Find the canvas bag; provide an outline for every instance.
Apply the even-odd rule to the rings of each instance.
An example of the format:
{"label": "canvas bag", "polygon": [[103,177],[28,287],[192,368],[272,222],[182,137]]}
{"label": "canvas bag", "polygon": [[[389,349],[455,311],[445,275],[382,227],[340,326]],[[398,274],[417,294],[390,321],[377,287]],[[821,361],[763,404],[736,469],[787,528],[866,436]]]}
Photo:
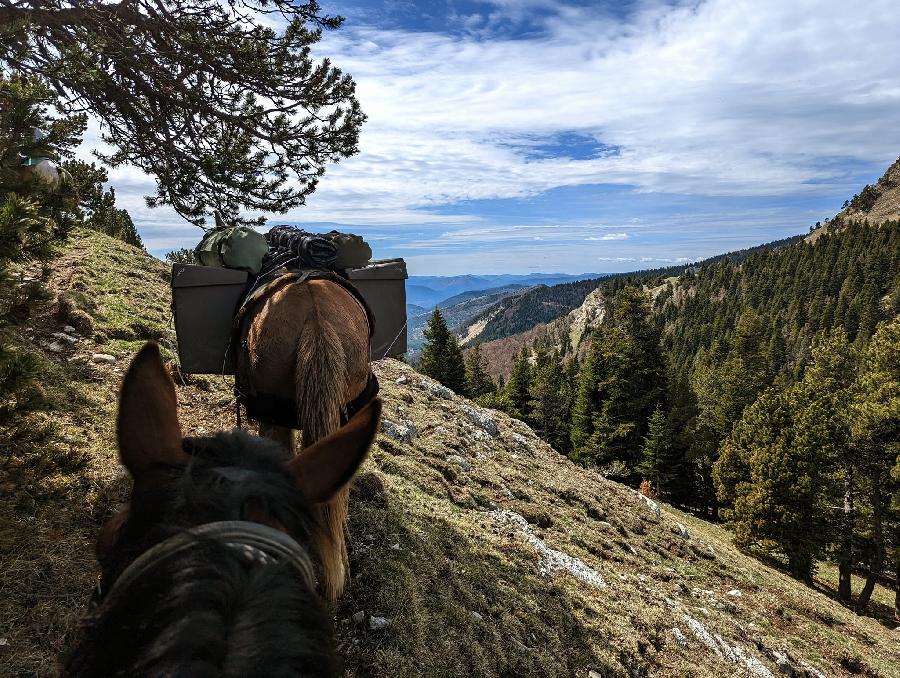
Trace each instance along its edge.
{"label": "canvas bag", "polygon": [[242,270],[257,274],[261,269],[263,260],[269,249],[265,236],[246,226],[225,226],[208,231],[194,251],[195,260],[201,265]]}

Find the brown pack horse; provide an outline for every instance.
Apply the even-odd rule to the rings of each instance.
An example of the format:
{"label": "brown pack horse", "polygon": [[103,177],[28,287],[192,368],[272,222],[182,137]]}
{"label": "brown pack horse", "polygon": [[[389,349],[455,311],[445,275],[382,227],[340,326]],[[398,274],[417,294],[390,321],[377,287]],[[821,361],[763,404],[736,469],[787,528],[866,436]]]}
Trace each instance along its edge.
{"label": "brown pack horse", "polygon": [[[334,432],[340,427],[342,408],[362,394],[369,383],[369,318],[363,305],[339,282],[326,278],[279,284],[279,280],[241,317],[239,329],[240,345],[236,358],[238,387],[249,392],[242,394],[251,398],[262,395],[292,404],[296,409],[295,428],[301,429],[303,448]],[[348,491],[345,487],[336,497],[320,507],[322,523],[327,526],[325,537],[315,545],[322,566],[321,583],[324,593],[333,601],[343,592],[348,566],[345,533],[348,505]],[[293,454],[303,452],[296,449],[292,428],[274,423],[259,423],[259,434],[283,444]]]}

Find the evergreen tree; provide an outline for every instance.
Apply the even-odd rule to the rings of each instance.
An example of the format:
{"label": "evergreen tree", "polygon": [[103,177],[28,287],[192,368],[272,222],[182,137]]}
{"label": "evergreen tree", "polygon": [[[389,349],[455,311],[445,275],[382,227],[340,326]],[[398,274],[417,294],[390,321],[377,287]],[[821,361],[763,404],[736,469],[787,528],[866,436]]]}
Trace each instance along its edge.
{"label": "evergreen tree", "polygon": [[569,443],[567,408],[567,396],[568,388],[565,382],[565,373],[558,350],[548,354],[541,349],[536,355],[534,374],[529,389],[529,419],[536,432],[557,451],[565,453]]}
{"label": "evergreen tree", "polygon": [[496,386],[491,378],[484,369],[483,360],[480,348],[480,344],[476,344],[470,352],[466,361],[466,370],[467,396],[474,399],[495,393]]}
{"label": "evergreen tree", "polygon": [[104,185],[108,180],[108,173],[104,168],[78,160],[71,160],[63,163],[64,169],[69,173],[78,195],[78,201],[84,217],[84,226],[101,232],[143,249],[142,241],[128,212],[116,206],[115,191],[112,187],[105,189]]}
{"label": "evergreen tree", "polygon": [[659,332],[651,321],[649,304],[643,290],[632,285],[625,285],[613,299],[607,320],[593,336],[588,357],[582,366],[572,413],[571,439],[574,459],[603,466],[615,463],[625,467],[627,473],[633,473],[638,462],[648,422],[656,406],[664,397],[665,373],[660,344]]}
{"label": "evergreen tree", "polygon": [[673,446],[671,433],[666,415],[658,405],[648,423],[648,431],[642,450],[642,458],[636,469],[644,478],[651,481],[653,488],[658,496],[665,497],[669,489],[667,479],[678,475],[678,469],[673,467],[677,463],[672,457]]}
{"label": "evergreen tree", "polygon": [[424,331],[426,342],[423,348],[418,368],[424,374],[438,381],[455,392],[461,394],[466,394],[466,377],[464,360],[456,337],[452,335],[439,309],[435,309],[430,316],[427,327]]}
{"label": "evergreen tree", "polygon": [[[48,261],[52,257],[54,244],[63,238],[77,221],[78,214],[75,191],[49,161],[71,155],[84,128],[84,117],[52,118],[47,111],[58,101],[43,84],[33,79],[9,78],[0,75],[0,451],[40,442],[50,429],[35,421],[28,414],[45,409],[48,403],[40,383],[40,360],[20,344],[21,328],[15,326],[27,320],[34,297],[40,294],[40,284],[18,285],[9,271],[12,264]],[[49,181],[24,164],[25,159],[48,159]]]}
{"label": "evergreen tree", "polygon": [[530,396],[530,387],[532,379],[532,371],[528,352],[524,347],[515,359],[509,379],[504,388],[503,396],[504,410],[514,417],[526,421],[528,417]]}
{"label": "evergreen tree", "polygon": [[865,536],[869,544],[868,553],[869,568],[868,576],[857,600],[857,607],[863,609],[868,605],[874,586],[881,574],[889,547],[893,544],[895,558],[900,558],[896,534],[900,526],[900,516],[892,507],[892,499],[898,489],[891,471],[900,456],[900,317],[880,325],[864,353],[859,379],[853,394],[850,409],[850,416],[855,458],[860,474],[860,482],[867,505],[859,507],[866,524]]}
{"label": "evergreen tree", "polygon": [[302,204],[315,189],[326,164],[356,153],[359,129],[365,119],[355,95],[355,82],[326,59],[316,62],[311,51],[324,30],[339,28],[343,18],[325,15],[315,1],[270,0],[235,3],[206,0],[133,0],[123,4],[100,0],[60,0],[51,4],[38,0],[4,3],[0,12],[0,72],[32,75],[44,79],[71,104],[90,111],[103,123],[104,139],[115,149],[103,159],[111,165],[132,164],[157,178],[157,192],[148,204],[169,204],[181,215],[197,224],[216,209],[231,223],[237,220],[239,209],[282,212]]}
{"label": "evergreen tree", "polygon": [[807,406],[800,388],[785,393],[772,388],[748,407],[723,444],[713,472],[720,498],[732,508],[723,509],[723,514],[735,530],[735,542],[742,547],[755,546],[764,550],[776,549],[785,555],[789,569],[794,576],[809,580],[814,572],[816,560],[823,554],[826,543],[827,514],[819,490],[826,481],[827,458],[822,449],[828,438],[818,418],[816,408]]}

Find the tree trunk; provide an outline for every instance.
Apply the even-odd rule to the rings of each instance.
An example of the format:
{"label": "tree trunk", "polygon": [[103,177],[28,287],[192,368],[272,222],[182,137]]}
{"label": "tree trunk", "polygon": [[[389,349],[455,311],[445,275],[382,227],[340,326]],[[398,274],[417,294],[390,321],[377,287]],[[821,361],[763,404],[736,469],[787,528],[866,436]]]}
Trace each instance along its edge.
{"label": "tree trunk", "polygon": [[844,506],[840,540],[840,548],[838,556],[839,574],[838,599],[850,603],[852,596],[851,580],[853,561],[853,543],[854,507],[853,468],[846,470],[844,481]]}
{"label": "tree trunk", "polygon": [[873,541],[875,545],[875,551],[870,562],[869,572],[864,586],[860,593],[856,606],[857,612],[862,613],[867,607],[876,583],[881,574],[885,558],[885,548],[882,527],[883,518],[882,491],[880,484],[876,483],[873,489]]}

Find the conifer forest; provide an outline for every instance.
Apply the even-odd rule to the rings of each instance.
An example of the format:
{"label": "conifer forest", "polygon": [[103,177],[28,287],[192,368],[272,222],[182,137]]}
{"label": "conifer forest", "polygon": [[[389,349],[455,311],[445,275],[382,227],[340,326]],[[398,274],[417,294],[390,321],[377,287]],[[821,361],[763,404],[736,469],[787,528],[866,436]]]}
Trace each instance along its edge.
{"label": "conifer forest", "polygon": [[[722,256],[677,271],[670,268],[596,280],[607,310],[603,322],[592,328],[587,349],[575,350],[566,339],[544,337],[519,350],[507,379],[486,388],[480,348],[470,350],[464,367],[457,340],[435,310],[420,368],[450,385],[443,373],[428,367],[435,364],[456,374],[451,387],[527,422],[544,440],[579,463],[600,468],[606,476],[733,528],[736,544],[781,565],[796,578],[811,579],[819,560],[830,559],[839,565],[839,598],[864,610],[879,577],[898,566],[900,540],[900,222],[845,221],[840,216],[802,237],[770,244],[736,257]],[[851,572],[863,572],[866,581],[861,590],[851,591]],[[538,292],[552,298],[553,287]]]}

